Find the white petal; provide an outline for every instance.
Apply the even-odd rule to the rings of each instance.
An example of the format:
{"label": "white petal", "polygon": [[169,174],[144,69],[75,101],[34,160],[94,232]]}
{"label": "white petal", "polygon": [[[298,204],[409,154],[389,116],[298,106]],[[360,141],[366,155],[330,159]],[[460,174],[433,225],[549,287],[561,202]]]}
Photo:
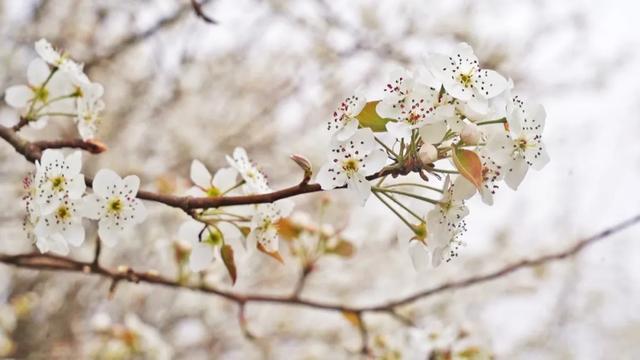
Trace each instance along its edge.
{"label": "white petal", "polygon": [[440,143],[443,139],[447,131],[447,124],[443,121],[432,123],[423,126],[419,131],[422,139],[426,142],[432,144],[436,144]]}
{"label": "white petal", "polygon": [[347,181],[348,188],[353,191],[354,195],[356,195],[356,200],[360,202],[361,205],[364,206],[371,192],[371,184],[360,174],[356,173],[350,178]]}
{"label": "white petal", "polygon": [[100,169],[94,179],[92,184],[94,192],[101,196],[106,197],[111,195],[115,191],[121,189],[123,185],[122,180],[115,172],[109,169]]}
{"label": "white petal", "polygon": [[409,241],[409,254],[411,258],[412,263],[416,271],[422,271],[426,269],[429,263],[429,254],[428,250],[425,245],[421,242],[416,240]]}
{"label": "white petal", "polygon": [[201,162],[197,160],[193,160],[191,165],[190,174],[191,180],[197,185],[204,189],[207,189],[211,187],[212,178],[210,172],[206,168]]}
{"label": "white petal", "polygon": [[507,80],[501,75],[497,72],[493,70],[489,70],[483,69],[476,74],[475,83],[474,85],[478,92],[482,97],[487,99],[492,98],[498,95],[507,89]]}
{"label": "white petal", "polygon": [[123,182],[124,187],[123,188],[124,192],[130,195],[131,196],[136,196],[138,192],[140,185],[140,180],[138,176],[134,175],[129,175],[124,178],[122,182]]}
{"label": "white petal", "polygon": [[406,139],[410,138],[411,134],[412,127],[405,122],[399,121],[389,121],[386,125],[386,130],[397,139]]}
{"label": "white petal", "polygon": [[546,166],[549,162],[550,158],[546,150],[546,147],[541,143],[540,142],[537,152],[530,161],[532,162],[532,168],[536,170],[540,170]]}
{"label": "white petal", "polygon": [[41,252],[44,253],[51,251],[52,252],[59,255],[65,256],[69,254],[69,249],[67,243],[63,237],[59,234],[55,234],[47,237],[39,237],[36,242],[36,245]]}
{"label": "white petal", "polygon": [[345,144],[351,144],[355,146],[358,150],[364,153],[367,153],[376,148],[378,145],[375,139],[373,132],[370,128],[365,128],[359,129],[356,132]]}
{"label": "white petal", "polygon": [[457,82],[449,82],[443,84],[447,92],[453,97],[460,100],[464,101],[468,101],[472,98],[473,92],[472,88],[467,88]]}
{"label": "white petal", "polygon": [[185,241],[194,244],[200,243],[202,233],[206,225],[201,223],[194,220],[188,220],[181,225],[178,231],[178,236],[179,240]]}
{"label": "white petal", "polygon": [[115,246],[118,242],[120,237],[118,230],[113,223],[111,219],[107,218],[102,218],[99,222],[98,234],[103,243],[108,246],[111,247]]}
{"label": "white petal", "polygon": [[350,119],[344,126],[344,127],[339,130],[335,133],[335,136],[338,141],[345,141],[347,140],[354,135],[358,128],[359,124],[358,120],[356,119]]}
{"label": "white petal", "polygon": [[328,190],[336,188],[345,185],[347,178],[345,174],[336,167],[335,169],[332,164],[328,163],[321,167],[316,177],[316,182],[320,185],[323,190]]}
{"label": "white petal", "polygon": [[65,231],[61,232],[66,241],[73,246],[80,246],[84,242],[85,238],[85,230],[81,223],[75,223],[68,226]]}
{"label": "white petal", "polygon": [[482,114],[486,114],[489,110],[489,101],[484,98],[479,96],[477,91],[474,91],[474,92],[476,96],[472,97],[468,100],[467,104],[471,110],[477,113]]}
{"label": "white petal", "polygon": [[259,243],[264,247],[266,251],[271,252],[278,251],[279,245],[277,229],[272,226],[266,229],[266,231],[257,232],[256,235]]}
{"label": "white petal", "polygon": [[376,112],[380,117],[385,118],[397,118],[400,113],[400,108],[398,104],[403,98],[403,97],[395,94],[391,94],[386,97],[376,105]]}
{"label": "white petal", "polygon": [[29,84],[33,86],[40,87],[50,75],[51,71],[46,63],[41,59],[36,58],[30,62],[27,72],[27,76]]}
{"label": "white petal", "polygon": [[204,197],[208,195],[200,188],[196,186],[192,186],[194,187],[189,188],[185,193],[186,196],[197,197]]}
{"label": "white petal", "polygon": [[14,108],[20,109],[26,107],[27,103],[34,97],[34,93],[30,88],[25,85],[16,85],[8,88],[5,93],[5,100],[8,105]]}
{"label": "white petal", "polygon": [[189,259],[189,267],[192,272],[199,272],[205,270],[211,263],[214,259],[215,255],[215,248],[209,244],[205,244],[198,242],[192,245],[191,253]]}
{"label": "white petal", "polygon": [[136,198],[131,200],[129,204],[131,211],[130,216],[131,214],[131,221],[136,224],[140,224],[146,219],[147,215],[146,207],[144,205],[141,200]]}
{"label": "white petal", "polygon": [[453,189],[453,199],[458,200],[465,200],[471,198],[476,192],[476,187],[468,180],[462,176],[457,176],[454,182]]}
{"label": "white petal", "polygon": [[528,166],[525,160],[519,157],[511,162],[506,166],[506,170],[505,181],[511,189],[516,190],[524,178],[528,170]]}
{"label": "white petal", "polygon": [[232,188],[237,184],[237,178],[238,172],[233,168],[228,167],[224,168],[218,170],[213,178],[212,183],[215,187],[221,191],[227,191]]}
{"label": "white petal", "polygon": [[65,171],[65,175],[72,175],[79,174],[81,170],[82,164],[82,153],[79,151],[75,151],[66,157],[65,162],[66,164],[69,168]]}
{"label": "white petal", "polygon": [[363,167],[361,173],[366,176],[371,175],[377,172],[383,168],[386,164],[387,160],[387,156],[385,152],[381,148],[373,151],[364,159],[363,163]]}
{"label": "white petal", "polygon": [[105,202],[103,198],[99,197],[95,194],[83,196],[79,211],[82,216],[91,219],[98,220],[102,215],[104,210]]}
{"label": "white petal", "polygon": [[285,217],[289,215],[290,215],[294,208],[294,202],[288,199],[284,199],[276,202],[275,204],[278,210],[280,218],[281,217]]}

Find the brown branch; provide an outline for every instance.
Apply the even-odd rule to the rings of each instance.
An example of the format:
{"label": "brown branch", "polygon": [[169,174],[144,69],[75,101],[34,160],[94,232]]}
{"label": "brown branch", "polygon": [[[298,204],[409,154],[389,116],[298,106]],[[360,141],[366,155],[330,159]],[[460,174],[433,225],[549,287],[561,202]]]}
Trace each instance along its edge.
{"label": "brown branch", "polygon": [[36,253],[13,255],[0,254],[0,262],[13,266],[41,270],[76,272],[98,275],[111,280],[113,285],[122,281],[153,284],[174,288],[182,288],[219,296],[242,305],[250,302],[279,304],[293,306],[300,306],[345,313],[361,314],[367,312],[379,312],[393,315],[398,307],[410,304],[419,300],[452,290],[461,289],[503,277],[522,269],[534,267],[560,260],[576,255],[588,246],[622,231],[640,222],[640,214],[594,235],[579,241],[572,246],[558,252],[532,259],[522,260],[489,273],[443,284],[400,299],[369,306],[356,306],[335,304],[303,299],[298,297],[254,294],[237,294],[227,290],[222,290],[203,284],[196,285],[186,284],[163,277],[154,272],[139,272],[127,267],[120,267],[116,270],[109,269],[93,262],[85,262],[50,254],[42,254]]}
{"label": "brown branch", "polygon": [[[140,190],[136,196],[140,199],[158,202],[173,207],[181,209],[188,213],[194,209],[204,209],[235,205],[243,205],[265,203],[271,203],[281,199],[292,197],[308,193],[317,192],[322,190],[319,184],[307,183],[309,172],[305,170],[304,179],[299,183],[290,187],[268,193],[240,196],[202,197],[178,196],[168,195]],[[0,126],[0,137],[13,146],[15,150],[32,163],[39,159],[46,148],[74,148],[86,150],[95,153],[103,151],[107,147],[98,141],[67,140],[51,141],[29,142],[19,137],[14,130]],[[369,181],[390,174],[406,173],[408,171],[401,167],[391,167],[367,177]],[[85,181],[88,187],[92,186],[93,179],[85,176]]]}
{"label": "brown branch", "polygon": [[[161,30],[174,24],[191,12],[193,8],[193,4],[185,4],[178,9],[174,13],[162,18],[147,29],[141,32],[131,34],[109,49],[107,53],[96,57],[85,63],[85,71],[104,62],[112,60],[127,50],[152,36]],[[212,0],[205,0],[198,5],[201,7]]]}
{"label": "brown branch", "polygon": [[194,11],[196,15],[204,21],[209,24],[217,24],[218,22],[214,19],[206,14],[203,9],[203,7],[204,3],[200,3],[196,0],[191,0],[191,4]]}

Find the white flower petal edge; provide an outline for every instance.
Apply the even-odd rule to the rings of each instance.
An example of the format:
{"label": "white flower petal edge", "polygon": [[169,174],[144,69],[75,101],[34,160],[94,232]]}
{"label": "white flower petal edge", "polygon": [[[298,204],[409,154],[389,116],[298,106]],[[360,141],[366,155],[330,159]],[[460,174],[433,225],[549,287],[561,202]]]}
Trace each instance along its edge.
{"label": "white flower petal edge", "polygon": [[326,190],[345,186],[352,191],[363,206],[370,193],[371,186],[365,177],[374,174],[385,166],[387,159],[386,153],[378,147],[371,129],[366,128],[360,129],[349,140],[342,142],[335,142],[332,146],[329,162],[322,166],[316,177],[316,181],[320,184],[321,188]]}
{"label": "white flower petal edge", "polygon": [[83,197],[84,203],[82,211],[84,216],[94,219],[99,220],[98,227],[98,234],[107,246],[114,246],[119,240],[123,232],[131,228],[133,225],[141,223],[146,217],[146,210],[142,202],[136,198],[140,181],[138,177],[133,175],[128,176],[123,179],[110,169],[102,169],[96,175],[94,182],[94,194]]}

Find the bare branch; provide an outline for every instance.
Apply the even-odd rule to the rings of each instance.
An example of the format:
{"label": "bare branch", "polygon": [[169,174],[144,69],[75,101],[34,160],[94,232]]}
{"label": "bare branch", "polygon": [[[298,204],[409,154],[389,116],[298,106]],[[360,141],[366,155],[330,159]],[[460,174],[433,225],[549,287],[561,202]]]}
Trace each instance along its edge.
{"label": "bare branch", "polygon": [[307,300],[290,296],[278,296],[255,294],[237,294],[227,290],[222,290],[203,284],[194,285],[178,282],[159,275],[154,272],[139,272],[127,267],[121,267],[116,270],[109,269],[93,262],[85,262],[50,254],[42,254],[36,253],[13,255],[0,254],[0,262],[13,266],[41,270],[75,272],[98,275],[110,279],[114,288],[117,283],[124,281],[137,283],[141,282],[175,288],[182,288],[219,296],[242,305],[251,302],[299,306],[339,312],[361,314],[367,312],[375,312],[391,314],[396,314],[396,308],[407,305],[419,300],[452,290],[465,288],[503,277],[522,269],[535,267],[574,256],[590,245],[607,238],[630,227],[640,223],[640,214],[606,229],[592,236],[579,241],[565,250],[532,259],[527,259],[511,264],[489,273],[443,284],[400,299],[371,306],[354,306],[334,304],[311,300]]}

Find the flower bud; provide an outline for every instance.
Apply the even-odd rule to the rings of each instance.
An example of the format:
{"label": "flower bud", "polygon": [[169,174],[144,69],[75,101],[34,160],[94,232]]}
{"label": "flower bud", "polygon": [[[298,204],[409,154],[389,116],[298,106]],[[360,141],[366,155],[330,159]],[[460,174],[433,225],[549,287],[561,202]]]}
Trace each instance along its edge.
{"label": "flower bud", "polygon": [[460,135],[462,140],[465,144],[472,145],[476,145],[480,143],[482,139],[482,135],[480,130],[476,124],[472,123],[465,123],[462,130]]}
{"label": "flower bud", "polygon": [[438,158],[438,151],[434,145],[428,143],[424,143],[420,149],[418,153],[418,156],[423,165],[429,164],[434,162],[439,159]]}

